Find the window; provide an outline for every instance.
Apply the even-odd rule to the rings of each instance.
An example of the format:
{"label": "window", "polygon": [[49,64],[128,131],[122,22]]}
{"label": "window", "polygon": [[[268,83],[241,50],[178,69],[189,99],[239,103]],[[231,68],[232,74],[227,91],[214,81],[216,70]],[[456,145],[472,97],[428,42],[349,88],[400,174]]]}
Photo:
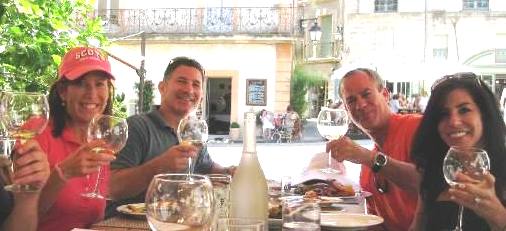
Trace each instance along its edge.
{"label": "window", "polygon": [[505,64],[506,62],[506,33],[498,33],[496,34],[495,45],[495,63],[500,63]]}
{"label": "window", "polygon": [[448,49],[446,48],[434,48],[433,51],[433,58],[439,60],[446,60],[448,57]]}
{"label": "window", "polygon": [[436,60],[447,60],[448,56],[448,36],[446,35],[434,35],[432,39],[433,47],[432,52],[433,50],[433,59]]}
{"label": "window", "polygon": [[489,0],[463,0],[463,9],[466,10],[488,10],[489,8]]}
{"label": "window", "polygon": [[506,63],[506,49],[495,49],[495,63]]}
{"label": "window", "polygon": [[396,12],[398,8],[397,0],[375,0],[375,12]]}

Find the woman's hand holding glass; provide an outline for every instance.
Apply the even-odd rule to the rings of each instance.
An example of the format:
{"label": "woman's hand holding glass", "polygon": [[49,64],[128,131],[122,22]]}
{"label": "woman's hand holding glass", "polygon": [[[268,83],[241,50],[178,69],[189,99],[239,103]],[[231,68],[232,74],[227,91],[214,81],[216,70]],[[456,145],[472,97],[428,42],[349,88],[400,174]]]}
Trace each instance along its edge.
{"label": "woman's hand holding glass", "polygon": [[[88,127],[87,136],[87,141],[90,143],[97,145],[93,147],[90,150],[96,154],[104,154],[112,156],[116,155],[125,145],[128,137],[128,126],[125,119],[107,115],[99,115],[92,119]],[[101,175],[101,165],[99,165],[98,170],[97,179],[93,187],[93,191],[83,194],[83,196],[91,198],[105,199],[105,196],[101,194],[99,188],[101,180],[103,179]]]}
{"label": "woman's hand holding glass", "polygon": [[47,155],[43,152],[39,145],[37,141],[33,140],[28,140],[20,147],[16,149],[17,154],[18,158],[14,161],[14,165],[17,171],[14,173],[13,182],[18,185],[31,185],[37,188],[42,188],[45,184],[50,175],[49,164],[47,159]]}
{"label": "woman's hand holding glass", "polygon": [[62,171],[67,179],[78,177],[86,176],[90,174],[97,173],[101,165],[107,165],[111,161],[115,159],[115,156],[107,153],[96,153],[93,149],[102,146],[101,142],[92,142],[84,144],[80,147],[59,164],[59,166]]}
{"label": "woman's hand holding glass", "polygon": [[479,216],[488,219],[487,222],[498,227],[504,227],[504,217],[506,217],[506,210],[497,196],[495,189],[495,177],[487,171],[483,176],[482,180],[476,180],[460,172],[457,176],[458,185],[449,189],[450,199],[456,203],[474,211]]}
{"label": "woman's hand holding glass", "polygon": [[[17,149],[22,147],[27,141],[32,139],[44,130],[49,118],[49,106],[45,95],[38,93],[14,92],[3,92],[0,96],[0,113],[1,119],[2,139],[4,146],[10,146],[4,150],[12,150],[5,153],[1,156],[1,168],[7,175],[11,175],[16,172],[18,166],[11,164],[16,162],[19,157]],[[41,189],[34,185],[13,183],[5,185],[5,189],[9,191],[26,192],[33,192]]]}
{"label": "woman's hand holding glass", "polygon": [[[445,180],[453,189],[458,188],[462,189],[468,187],[469,183],[480,184],[478,183],[483,182],[485,177],[490,169],[490,160],[486,151],[478,148],[453,146],[449,148],[443,162],[443,172]],[[458,221],[453,231],[462,231],[462,228],[464,204],[459,204]],[[467,196],[466,200],[477,204],[472,207],[477,207],[481,202],[481,195],[472,194]]]}

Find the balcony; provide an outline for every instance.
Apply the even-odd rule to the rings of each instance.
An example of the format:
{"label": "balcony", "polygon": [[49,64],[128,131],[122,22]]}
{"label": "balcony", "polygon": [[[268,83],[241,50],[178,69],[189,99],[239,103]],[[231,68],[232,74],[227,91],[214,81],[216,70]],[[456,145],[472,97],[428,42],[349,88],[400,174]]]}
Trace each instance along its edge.
{"label": "balcony", "polygon": [[229,7],[224,7],[220,8],[177,8],[155,9],[121,9],[99,10],[94,13],[101,18],[106,33],[111,37],[119,37],[137,33],[143,31],[148,34],[158,35],[181,36],[228,36],[237,35],[260,36],[274,36],[293,37],[297,32],[296,26],[298,21],[297,14],[297,8],[287,7],[273,7],[267,8],[263,7],[251,8]]}
{"label": "balcony", "polygon": [[308,42],[303,44],[303,56],[305,61],[339,61],[341,54],[341,41],[322,41],[318,42]]}

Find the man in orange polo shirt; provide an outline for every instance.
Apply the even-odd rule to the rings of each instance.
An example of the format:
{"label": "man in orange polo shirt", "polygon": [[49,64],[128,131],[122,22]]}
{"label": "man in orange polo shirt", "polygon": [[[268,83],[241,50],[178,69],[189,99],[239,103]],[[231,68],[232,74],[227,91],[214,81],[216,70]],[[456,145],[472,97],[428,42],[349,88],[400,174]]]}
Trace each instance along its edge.
{"label": "man in orange polo shirt", "polygon": [[373,196],[368,199],[368,211],[384,218],[384,228],[389,231],[407,231],[413,219],[416,208],[419,177],[415,167],[411,162],[410,153],[412,139],[421,119],[420,115],[401,115],[392,113],[389,107],[389,91],[384,87],[382,78],[373,70],[363,68],[359,68],[346,73],[339,84],[339,92],[352,121],[375,142],[375,150],[368,150],[354,143],[350,138],[344,137],[327,143],[327,152],[331,151],[332,157],[339,161],[347,160],[362,165],[360,180],[361,187],[366,191],[372,192]]}

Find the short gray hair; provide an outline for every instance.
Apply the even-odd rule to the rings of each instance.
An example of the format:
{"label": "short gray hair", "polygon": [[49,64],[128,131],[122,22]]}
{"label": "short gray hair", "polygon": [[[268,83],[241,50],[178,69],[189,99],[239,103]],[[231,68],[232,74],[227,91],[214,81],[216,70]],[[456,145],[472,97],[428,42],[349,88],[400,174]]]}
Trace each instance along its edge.
{"label": "short gray hair", "polygon": [[339,82],[339,90],[338,92],[341,99],[342,97],[342,89],[343,83],[346,78],[355,74],[359,72],[362,72],[368,75],[370,79],[374,81],[377,84],[378,90],[382,90],[385,86],[384,82],[380,75],[374,70],[367,68],[357,68],[348,72],[343,76]]}

